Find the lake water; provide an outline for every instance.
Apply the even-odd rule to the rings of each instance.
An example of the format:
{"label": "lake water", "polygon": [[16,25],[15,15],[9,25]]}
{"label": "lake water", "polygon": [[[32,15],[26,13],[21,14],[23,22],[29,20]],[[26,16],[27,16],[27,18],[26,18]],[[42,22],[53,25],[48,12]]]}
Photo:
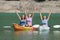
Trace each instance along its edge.
{"label": "lake water", "polygon": [[36,31],[16,31],[5,29],[0,29],[0,40],[60,40],[60,31],[55,30],[55,31],[50,30],[52,31],[40,31],[42,32]]}

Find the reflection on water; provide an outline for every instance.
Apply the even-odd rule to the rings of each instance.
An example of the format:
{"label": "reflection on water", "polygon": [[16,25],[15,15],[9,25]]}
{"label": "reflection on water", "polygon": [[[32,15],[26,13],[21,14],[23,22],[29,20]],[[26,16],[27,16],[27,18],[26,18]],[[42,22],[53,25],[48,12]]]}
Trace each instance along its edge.
{"label": "reflection on water", "polygon": [[53,32],[55,39],[56,40],[60,40],[60,31],[53,31]]}
{"label": "reflection on water", "polygon": [[41,31],[43,32],[35,31],[18,31],[6,30],[0,30],[0,40],[60,40],[60,31]]}
{"label": "reflection on water", "polygon": [[53,31],[53,33],[58,35],[59,33],[60,35],[60,31]]}

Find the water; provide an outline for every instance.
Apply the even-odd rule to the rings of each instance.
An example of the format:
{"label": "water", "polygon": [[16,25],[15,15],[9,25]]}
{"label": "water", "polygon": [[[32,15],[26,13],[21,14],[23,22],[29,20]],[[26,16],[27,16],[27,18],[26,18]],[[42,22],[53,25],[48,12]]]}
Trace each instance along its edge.
{"label": "water", "polygon": [[49,31],[40,31],[42,32],[34,31],[16,31],[5,29],[0,29],[0,40],[60,40],[60,31],[55,30],[57,31],[51,31],[53,30]]}

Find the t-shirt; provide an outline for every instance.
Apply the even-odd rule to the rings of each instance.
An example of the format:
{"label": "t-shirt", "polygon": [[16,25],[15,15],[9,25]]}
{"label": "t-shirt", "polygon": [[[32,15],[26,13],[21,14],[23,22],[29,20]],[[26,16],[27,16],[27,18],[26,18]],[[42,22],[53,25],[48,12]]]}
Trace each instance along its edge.
{"label": "t-shirt", "polygon": [[32,17],[28,18],[26,20],[28,25],[32,25]]}
{"label": "t-shirt", "polygon": [[42,19],[42,25],[44,25],[48,26],[48,19],[44,19],[43,21]]}

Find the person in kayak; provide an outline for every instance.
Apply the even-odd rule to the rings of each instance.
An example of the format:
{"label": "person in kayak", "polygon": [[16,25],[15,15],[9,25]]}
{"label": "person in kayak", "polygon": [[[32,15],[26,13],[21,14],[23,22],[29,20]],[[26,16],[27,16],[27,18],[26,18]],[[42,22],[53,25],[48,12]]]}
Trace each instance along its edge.
{"label": "person in kayak", "polygon": [[17,13],[20,23],[19,25],[21,26],[25,26],[26,24],[26,19],[25,15],[22,15],[22,17],[19,16],[18,11],[17,9]]}
{"label": "person in kayak", "polygon": [[49,14],[48,18],[45,16],[44,15],[42,19],[42,15],[40,11],[40,18],[42,22],[42,26],[43,25],[47,27],[48,27],[48,20],[50,19],[51,11]]}
{"label": "person in kayak", "polygon": [[32,27],[32,21],[34,13],[30,14],[28,14],[28,17],[26,13],[25,12],[26,16],[26,22],[27,26]]}
{"label": "person in kayak", "polygon": [[25,26],[26,24],[26,19],[25,15],[22,15],[22,17],[18,19],[20,19],[20,26]]}

